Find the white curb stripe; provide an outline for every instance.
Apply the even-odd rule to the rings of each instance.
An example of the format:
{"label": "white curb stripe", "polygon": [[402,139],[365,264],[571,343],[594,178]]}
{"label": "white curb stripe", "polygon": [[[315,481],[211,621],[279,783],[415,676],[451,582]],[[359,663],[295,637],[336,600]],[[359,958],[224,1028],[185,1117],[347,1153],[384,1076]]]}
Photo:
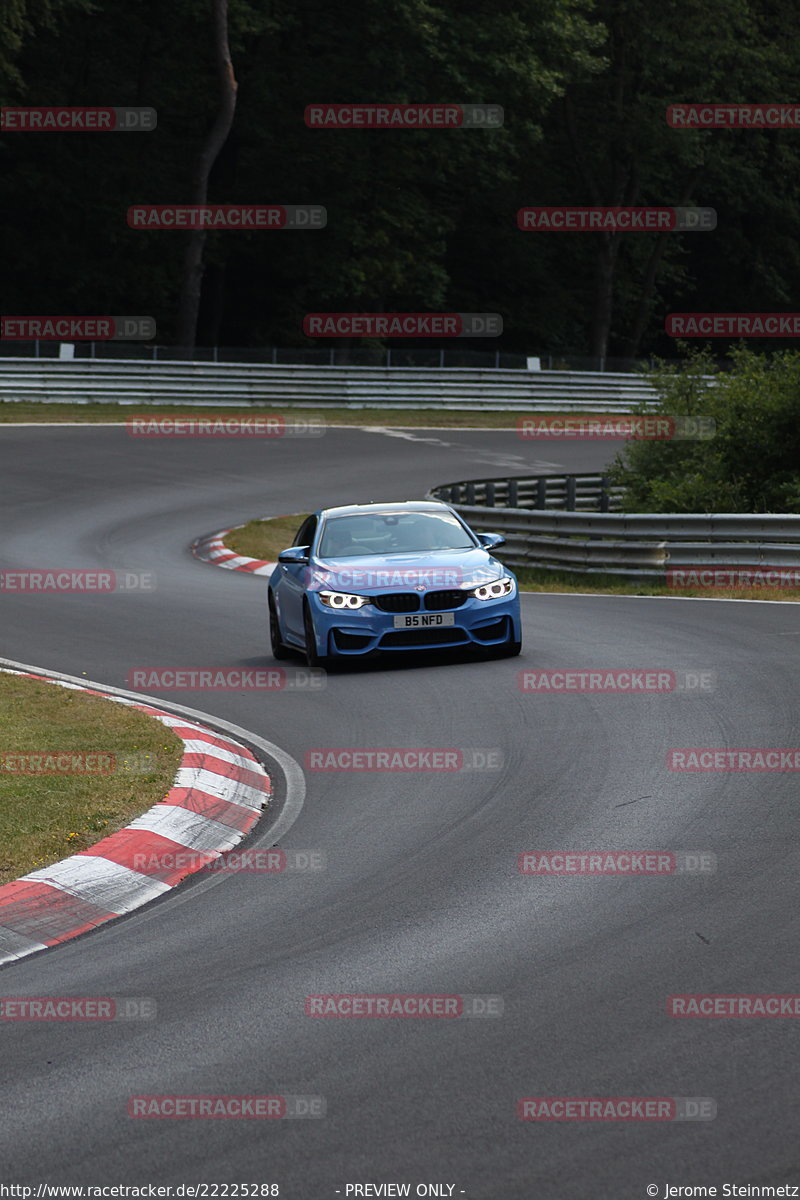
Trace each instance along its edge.
{"label": "white curb stripe", "polygon": [[62,890],[109,912],[120,913],[127,911],[170,890],[168,885],[99,856],[81,856],[75,855],[50,866],[30,873],[17,882],[26,881],[44,883]]}
{"label": "white curb stripe", "polygon": [[224,824],[202,814],[174,805],[157,804],[130,824],[129,828],[147,831],[171,840],[189,849],[206,851],[227,850],[241,840],[242,834],[237,828]]}
{"label": "white curb stripe", "polygon": [[252,757],[245,757],[240,753],[236,753],[220,745],[215,745],[210,742],[197,739],[184,739],[185,754],[199,754],[220,760],[245,769],[253,770],[255,761]]}
{"label": "white curb stripe", "polygon": [[236,783],[228,777],[203,768],[181,767],[177,772],[173,786],[175,788],[189,788],[210,796],[259,811],[267,798],[266,792],[246,784]]}

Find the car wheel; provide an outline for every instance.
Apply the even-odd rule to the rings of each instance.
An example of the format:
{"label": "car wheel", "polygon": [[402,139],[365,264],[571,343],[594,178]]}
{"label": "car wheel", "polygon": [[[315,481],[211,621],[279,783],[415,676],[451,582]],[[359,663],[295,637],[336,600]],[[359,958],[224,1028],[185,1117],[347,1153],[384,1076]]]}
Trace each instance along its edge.
{"label": "car wheel", "polygon": [[513,637],[498,646],[488,647],[483,652],[484,656],[490,659],[501,659],[518,656],[520,654],[522,645],[521,640],[514,640]]}
{"label": "car wheel", "polygon": [[521,640],[510,640],[499,648],[498,658],[516,657],[520,654],[522,645]]}
{"label": "car wheel", "polygon": [[331,661],[331,657],[318,654],[316,648],[316,639],[314,634],[313,621],[308,605],[304,603],[303,616],[306,660],[309,667],[327,668]]}
{"label": "car wheel", "polygon": [[290,653],[289,649],[282,641],[280,635],[280,628],[274,603],[271,593],[268,600],[269,616],[269,623],[271,647],[273,657],[277,660],[282,660],[288,658]]}

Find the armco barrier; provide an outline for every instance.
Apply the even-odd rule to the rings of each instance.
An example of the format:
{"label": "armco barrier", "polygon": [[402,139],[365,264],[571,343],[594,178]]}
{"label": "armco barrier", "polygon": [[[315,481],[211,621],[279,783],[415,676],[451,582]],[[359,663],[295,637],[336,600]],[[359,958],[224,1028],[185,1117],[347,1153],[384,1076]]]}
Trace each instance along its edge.
{"label": "armco barrier", "polygon": [[145,361],[106,359],[63,359],[0,358],[0,401],[63,403],[116,403],[135,406],[177,404],[220,408],[237,405],[364,407],[419,409],[448,407],[463,410],[497,408],[526,412],[547,411],[627,412],[637,406],[656,402],[656,391],[646,376],[638,374],[535,371],[517,369],[327,366]]}
{"label": "armco barrier", "polygon": [[[450,502],[474,529],[502,532],[508,540],[497,556],[513,567],[540,567],[576,573],[605,573],[627,578],[664,578],[667,570],[716,565],[723,567],[779,567],[800,569],[800,515],[701,514],[635,514],[616,512],[566,511],[558,508],[500,507],[486,502],[487,493],[508,498],[508,483],[515,484],[518,498],[538,494],[540,479],[476,481],[444,485],[433,490],[428,497]],[[585,480],[587,496],[594,480],[595,511],[602,499],[597,476],[576,476],[575,481]],[[478,503],[465,502],[468,486]]]}
{"label": "armco barrier", "polygon": [[483,479],[445,485],[436,489],[436,497],[454,505],[532,509],[543,510],[552,508],[569,511],[607,512],[619,508],[622,487],[611,485],[606,475],[583,473],[567,475],[542,475],[534,477],[489,480]]}

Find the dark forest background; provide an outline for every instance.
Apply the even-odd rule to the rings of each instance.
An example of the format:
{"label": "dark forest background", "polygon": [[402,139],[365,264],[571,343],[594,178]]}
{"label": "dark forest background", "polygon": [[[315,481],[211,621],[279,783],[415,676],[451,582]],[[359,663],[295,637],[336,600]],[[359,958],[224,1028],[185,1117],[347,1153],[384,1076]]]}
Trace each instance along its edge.
{"label": "dark forest background", "polygon": [[[201,346],[309,346],[301,325],[307,311],[497,311],[504,317],[503,351],[633,357],[677,354],[662,325],[669,311],[800,311],[800,131],[677,131],[666,125],[666,106],[682,101],[792,102],[800,97],[800,24],[796,0],[597,0],[348,0],[229,0],[229,44],[239,91],[233,125],[210,176],[210,201],[325,204],[329,216],[324,232],[211,233],[206,241],[197,340]],[[2,311],[17,314],[148,314],[157,318],[159,343],[175,342],[187,233],[131,231],[125,223],[129,204],[189,202],[195,163],[220,106],[211,0],[4,0],[0,14],[0,100],[3,104],[148,105],[159,111],[155,133],[0,134]],[[698,234],[522,233],[516,228],[516,210],[530,204],[697,204],[717,209],[718,229]],[[335,132],[306,128],[303,109],[312,102],[498,102],[506,112],[502,130]]]}

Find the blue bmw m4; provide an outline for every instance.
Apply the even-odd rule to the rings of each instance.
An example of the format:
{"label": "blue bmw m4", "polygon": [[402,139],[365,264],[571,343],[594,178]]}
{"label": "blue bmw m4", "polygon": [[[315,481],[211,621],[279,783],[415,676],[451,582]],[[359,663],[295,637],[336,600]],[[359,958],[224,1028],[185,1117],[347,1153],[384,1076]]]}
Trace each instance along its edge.
{"label": "blue bmw m4", "polygon": [[305,652],[309,666],[330,666],[333,662],[386,652],[482,648],[488,657],[517,656],[521,647],[520,600],[515,576],[490,553],[506,541],[500,533],[475,533],[450,506],[433,500],[343,506],[316,511],[302,523],[293,546],[281,552],[269,583],[268,598],[272,653],[280,660],[293,650]]}

